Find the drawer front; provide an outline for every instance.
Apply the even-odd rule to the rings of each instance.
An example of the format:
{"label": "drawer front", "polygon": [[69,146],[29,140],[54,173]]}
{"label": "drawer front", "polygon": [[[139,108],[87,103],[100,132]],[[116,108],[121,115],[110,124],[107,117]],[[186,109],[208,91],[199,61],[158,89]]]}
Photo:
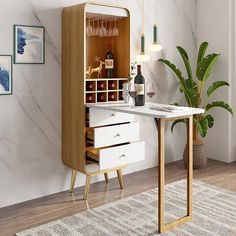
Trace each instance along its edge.
{"label": "drawer front", "polygon": [[144,142],[138,142],[130,144],[111,148],[109,148],[100,150],[99,164],[100,170],[107,169],[126,164],[132,163],[146,159],[145,158],[145,146]]}
{"label": "drawer front", "polygon": [[89,127],[93,127],[100,126],[116,124],[135,121],[134,120],[134,115],[110,111],[94,108],[90,108],[89,111]]}
{"label": "drawer front", "polygon": [[105,127],[97,128],[94,129],[94,147],[96,148],[103,147],[130,142],[138,141],[139,139],[139,123],[128,123],[130,124],[117,125]]}

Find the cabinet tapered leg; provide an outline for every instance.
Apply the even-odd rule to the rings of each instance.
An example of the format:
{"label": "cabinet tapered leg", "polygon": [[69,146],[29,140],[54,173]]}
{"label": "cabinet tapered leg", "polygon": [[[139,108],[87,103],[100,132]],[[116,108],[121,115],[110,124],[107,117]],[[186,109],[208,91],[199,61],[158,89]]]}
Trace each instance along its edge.
{"label": "cabinet tapered leg", "polygon": [[72,170],[71,180],[70,189],[70,193],[72,193],[73,192],[76,179],[77,175],[77,171],[76,170]]}
{"label": "cabinet tapered leg", "polygon": [[108,173],[104,173],[105,181],[107,183],[109,183],[109,180]]}
{"label": "cabinet tapered leg", "polygon": [[85,190],[84,199],[87,200],[88,195],[90,187],[91,177],[90,175],[86,175],[86,179]]}
{"label": "cabinet tapered leg", "polygon": [[117,173],[120,186],[121,189],[124,189],[124,185],[122,173],[122,172],[121,168],[120,170],[117,170]]}

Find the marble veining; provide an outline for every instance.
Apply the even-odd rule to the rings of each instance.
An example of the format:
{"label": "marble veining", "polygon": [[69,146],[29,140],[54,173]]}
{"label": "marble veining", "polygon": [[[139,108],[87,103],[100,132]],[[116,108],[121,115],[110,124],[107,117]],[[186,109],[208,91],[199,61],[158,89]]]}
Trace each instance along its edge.
{"label": "marble veining", "polygon": [[[44,25],[46,32],[46,65],[14,65],[13,82],[13,96],[0,96],[0,107],[2,111],[0,118],[0,171],[1,175],[0,182],[0,208],[9,205],[50,194],[68,189],[70,178],[70,170],[62,164],[61,157],[61,12],[64,7],[85,2],[81,0],[10,0],[0,0],[0,31],[1,39],[0,54],[13,54],[13,24]],[[182,69],[183,65],[176,51],[176,45],[182,45],[189,51],[191,60],[196,58],[196,0],[158,0],[158,19],[159,39],[164,48],[161,53],[150,53],[147,46],[152,43],[152,29],[155,19],[154,0],[147,0],[145,4],[145,18],[146,52],[151,55],[151,60],[143,66],[143,72],[147,81],[152,80],[157,86],[157,95],[153,101],[169,103],[181,100],[178,90],[178,83],[173,74],[157,61],[161,57],[171,59]],[[125,172],[128,173],[157,165],[157,135],[154,122],[151,118],[137,117],[136,119],[141,122],[141,139],[146,140],[146,160],[129,166]],[[99,2],[123,5],[129,8],[131,13],[132,61],[139,52],[141,26],[141,0],[100,0]],[[168,162],[182,158],[183,149],[186,141],[178,139],[178,135],[185,135],[185,130],[181,128],[176,130],[173,135],[167,130],[167,154],[166,161]],[[77,186],[83,185],[85,180],[84,175],[78,175]],[[94,181],[102,180],[103,176],[94,178]]]}

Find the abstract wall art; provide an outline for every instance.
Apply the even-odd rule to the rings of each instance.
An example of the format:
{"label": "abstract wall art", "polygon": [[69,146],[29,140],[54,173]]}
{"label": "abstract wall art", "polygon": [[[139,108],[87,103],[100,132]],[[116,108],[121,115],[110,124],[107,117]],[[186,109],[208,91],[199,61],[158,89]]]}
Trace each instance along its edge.
{"label": "abstract wall art", "polygon": [[45,28],[40,26],[34,26],[18,25],[14,25],[14,63],[17,64],[44,64],[45,62]]}
{"label": "abstract wall art", "polygon": [[10,55],[0,55],[0,95],[7,95],[12,94],[12,56]]}

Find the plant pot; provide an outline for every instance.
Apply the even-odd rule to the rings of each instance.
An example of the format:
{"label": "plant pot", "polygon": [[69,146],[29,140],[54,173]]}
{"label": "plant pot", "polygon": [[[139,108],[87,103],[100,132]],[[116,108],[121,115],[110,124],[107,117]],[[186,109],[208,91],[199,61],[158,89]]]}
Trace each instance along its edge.
{"label": "plant pot", "polygon": [[[193,168],[196,169],[204,169],[207,165],[207,161],[208,159],[206,154],[205,147],[203,143],[200,139],[196,139],[198,140],[193,140]],[[186,145],[183,156],[185,167],[187,167],[188,152],[187,149],[188,148],[187,145]]]}

